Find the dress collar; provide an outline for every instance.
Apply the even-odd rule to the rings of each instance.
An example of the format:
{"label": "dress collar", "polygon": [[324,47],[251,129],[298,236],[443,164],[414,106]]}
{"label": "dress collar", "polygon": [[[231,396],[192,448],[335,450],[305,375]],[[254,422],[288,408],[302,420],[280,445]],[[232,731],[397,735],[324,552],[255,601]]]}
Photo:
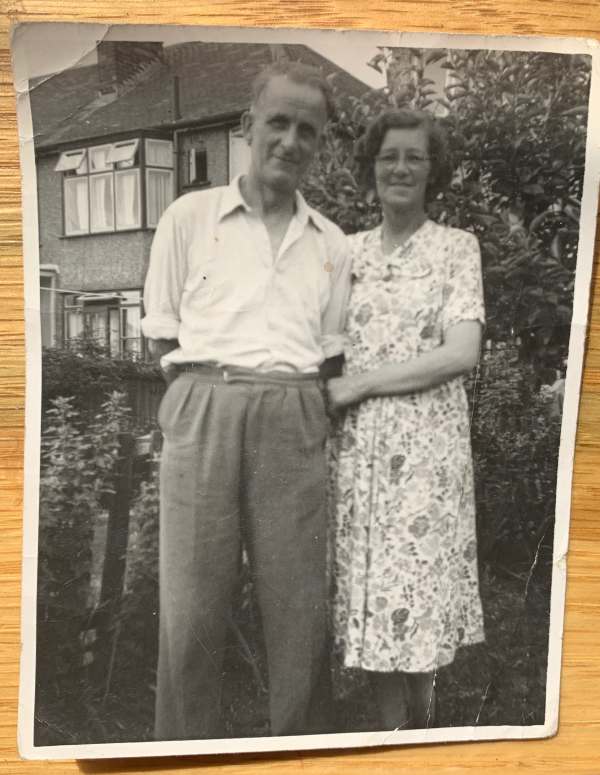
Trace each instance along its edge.
{"label": "dress collar", "polygon": [[383,252],[382,229],[382,223],[375,229],[373,235],[380,265],[387,266],[386,280],[394,276],[402,276],[414,278],[424,277],[432,273],[432,264],[425,255],[425,251],[419,251],[418,246],[427,236],[431,228],[434,224],[430,219],[426,219],[410,237],[390,254],[386,256]]}

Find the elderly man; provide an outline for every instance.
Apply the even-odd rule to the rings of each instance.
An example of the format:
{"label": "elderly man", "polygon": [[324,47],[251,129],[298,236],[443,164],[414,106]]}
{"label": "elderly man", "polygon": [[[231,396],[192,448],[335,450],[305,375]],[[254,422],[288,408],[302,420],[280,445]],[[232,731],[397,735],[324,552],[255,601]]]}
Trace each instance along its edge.
{"label": "elderly man", "polygon": [[324,454],[326,417],[318,370],[325,360],[341,355],[344,318],[349,289],[350,262],[343,232],[306,204],[297,188],[318,147],[331,105],[329,87],[316,70],[299,64],[275,64],[256,79],[251,110],[243,116],[242,127],[252,155],[248,173],[227,186],[183,195],[166,210],[155,233],[144,294],[146,314],[142,325],[154,355],[160,359],[170,385],[159,409],[159,423],[165,435],[160,474],[160,634],[155,733],[158,739],[219,737],[223,651],[232,596],[237,579],[242,541],[248,551],[261,617],[267,653],[271,734],[282,735],[324,731],[317,697],[326,677],[326,464]]}

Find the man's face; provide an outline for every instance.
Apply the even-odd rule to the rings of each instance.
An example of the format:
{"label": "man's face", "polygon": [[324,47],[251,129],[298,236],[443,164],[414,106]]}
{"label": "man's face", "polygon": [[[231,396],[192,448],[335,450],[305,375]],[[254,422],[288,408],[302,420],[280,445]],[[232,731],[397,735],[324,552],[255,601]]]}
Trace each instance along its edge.
{"label": "man's face", "polygon": [[314,156],[327,118],[325,99],[319,89],[305,84],[297,84],[283,76],[276,76],[269,80],[252,110],[244,116],[243,123],[244,134],[251,148],[251,173],[260,184],[284,194],[294,193]]}

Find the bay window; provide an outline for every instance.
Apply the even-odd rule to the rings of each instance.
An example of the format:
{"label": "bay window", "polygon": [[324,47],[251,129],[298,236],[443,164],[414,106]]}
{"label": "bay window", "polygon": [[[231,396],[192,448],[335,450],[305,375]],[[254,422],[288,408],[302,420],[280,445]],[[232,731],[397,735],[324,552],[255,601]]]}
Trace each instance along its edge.
{"label": "bay window", "polygon": [[66,343],[76,347],[77,340],[85,339],[93,341],[114,357],[128,356],[138,358],[143,356],[143,344],[141,328],[141,307],[142,299],[140,290],[126,290],[120,291],[74,295],[66,296],[64,308],[64,326]]}
{"label": "bay window", "polygon": [[69,236],[97,234],[156,226],[163,211],[173,199],[173,143],[169,140],[146,138],[143,144],[136,138],[63,152],[55,168],[63,177],[64,235]]}

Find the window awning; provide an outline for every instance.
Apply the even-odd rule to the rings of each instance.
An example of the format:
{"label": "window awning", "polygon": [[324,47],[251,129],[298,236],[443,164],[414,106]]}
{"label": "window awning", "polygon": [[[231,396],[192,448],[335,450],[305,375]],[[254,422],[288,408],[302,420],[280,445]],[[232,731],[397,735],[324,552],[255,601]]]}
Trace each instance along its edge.
{"label": "window awning", "polygon": [[118,292],[108,292],[104,293],[85,293],[77,297],[77,303],[88,304],[100,303],[119,302],[123,300],[123,296]]}
{"label": "window awning", "polygon": [[55,171],[62,172],[76,170],[78,170],[84,161],[86,154],[86,150],[76,150],[74,151],[67,151],[62,153],[55,168]]}
{"label": "window awning", "polygon": [[133,160],[139,144],[139,139],[117,142],[111,146],[106,159],[107,163],[128,162]]}

